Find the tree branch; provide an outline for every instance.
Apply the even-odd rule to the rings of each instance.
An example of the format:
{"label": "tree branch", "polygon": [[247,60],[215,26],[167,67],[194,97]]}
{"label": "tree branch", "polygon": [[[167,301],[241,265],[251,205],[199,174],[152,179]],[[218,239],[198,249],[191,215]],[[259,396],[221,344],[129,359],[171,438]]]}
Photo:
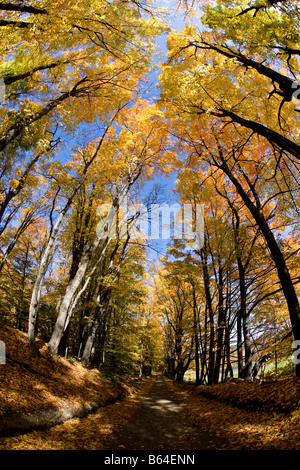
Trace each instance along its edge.
{"label": "tree branch", "polygon": [[30,5],[25,5],[0,2],[0,10],[7,11],[13,11],[25,13],[36,14],[47,14],[46,10],[41,8],[37,8]]}

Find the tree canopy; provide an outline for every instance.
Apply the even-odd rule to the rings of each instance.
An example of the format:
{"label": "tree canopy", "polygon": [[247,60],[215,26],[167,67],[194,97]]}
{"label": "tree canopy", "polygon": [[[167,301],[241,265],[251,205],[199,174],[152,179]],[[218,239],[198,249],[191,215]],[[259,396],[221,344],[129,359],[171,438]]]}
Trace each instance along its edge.
{"label": "tree canopy", "polygon": [[[51,354],[77,357],[86,368],[90,363],[112,375],[121,373],[146,374],[159,369],[180,382],[191,372],[197,383],[218,383],[236,375],[252,382],[266,364],[290,364],[293,348],[300,340],[299,271],[299,170],[300,148],[299,123],[299,91],[300,19],[296,0],[185,1],[178,5],[182,29],[173,27],[171,8],[159,8],[153,1],[117,0],[0,2],[1,81],[5,96],[0,105],[0,281],[2,321],[28,333],[29,346],[34,352],[37,338],[44,338]],[[147,208],[147,217],[163,197],[154,187],[161,176],[169,187],[171,174],[176,176],[174,191],[180,206],[191,208],[193,233],[197,230],[197,208],[203,204],[204,217],[203,246],[190,245],[184,236],[177,239],[173,220],[162,221],[172,227],[165,252],[154,260],[150,234],[142,232],[141,207]],[[166,52],[158,50],[162,39],[166,42]],[[300,365],[295,361],[296,376],[300,377]],[[124,213],[124,200],[131,209]]]}

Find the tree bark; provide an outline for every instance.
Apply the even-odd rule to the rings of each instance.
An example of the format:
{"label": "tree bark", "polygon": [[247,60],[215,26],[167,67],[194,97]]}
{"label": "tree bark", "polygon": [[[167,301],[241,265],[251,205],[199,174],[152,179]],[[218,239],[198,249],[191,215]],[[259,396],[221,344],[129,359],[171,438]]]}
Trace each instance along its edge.
{"label": "tree bark", "polygon": [[35,67],[31,70],[19,74],[11,75],[8,74],[3,77],[4,83],[7,86],[12,84],[20,80],[24,80],[26,78],[30,77],[36,72],[45,70],[49,70],[57,67],[60,65],[64,65],[70,63],[70,59],[65,61],[61,61],[53,62],[49,64],[45,65],[42,65]]}
{"label": "tree bark", "polygon": [[[298,298],[286,263],[282,252],[264,216],[259,198],[250,182],[249,181],[250,188],[255,198],[256,204],[254,204],[241,184],[233,174],[227,163],[223,160],[222,164],[220,167],[229,178],[235,187],[260,229],[264,237],[276,267],[278,275],[287,304],[295,341],[300,339],[300,308]],[[297,377],[300,377],[300,364],[296,364],[296,373]]]}
{"label": "tree bark", "polygon": [[[58,355],[58,350],[61,339],[65,330],[68,326],[70,319],[69,310],[72,305],[72,302],[78,288],[86,272],[88,265],[100,242],[100,239],[97,238],[90,249],[85,252],[80,262],[76,273],[74,277],[70,282],[67,287],[63,298],[60,306],[57,318],[52,335],[48,344],[48,348],[50,352],[54,355]],[[108,238],[101,254],[101,258],[104,256],[110,240]]]}
{"label": "tree bark", "polygon": [[217,347],[215,363],[214,374],[214,383],[218,383],[220,374],[220,370],[222,354],[223,346],[223,341],[225,325],[224,305],[223,288],[223,269],[221,265],[221,261],[218,256],[218,312],[217,335]]}
{"label": "tree bark", "polygon": [[230,332],[229,327],[227,324],[225,331],[225,354],[224,361],[226,358],[226,367],[224,376],[224,380],[226,380],[228,376],[229,375],[232,379],[233,375],[233,371],[231,363],[231,359],[230,340]]}
{"label": "tree bark", "polygon": [[242,320],[242,324],[244,341],[244,352],[245,364],[240,372],[241,376],[248,381],[252,380],[251,370],[252,368],[252,358],[250,336],[249,319],[249,315],[247,311],[247,305],[246,301],[247,293],[246,295],[245,276],[245,269],[242,262],[241,258],[238,254],[237,258],[239,277],[240,299],[240,309],[239,313]]}
{"label": "tree bark", "polygon": [[205,306],[204,321],[204,335],[202,344],[201,361],[201,365],[200,384],[204,384],[206,378],[207,372],[207,355],[208,335],[208,309],[207,302]]}
{"label": "tree bark", "polygon": [[100,323],[99,318],[99,311],[97,310],[94,321],[90,329],[88,336],[83,353],[81,362],[82,366],[86,368],[88,365],[90,361],[92,350],[94,345],[97,332]]}
{"label": "tree bark", "polygon": [[223,109],[219,111],[212,111],[211,114],[220,117],[231,117],[232,121],[237,123],[246,128],[250,129],[254,132],[266,138],[272,145],[275,144],[281,149],[289,153],[299,160],[300,160],[300,145],[296,144],[296,143],[275,131],[257,122],[250,120],[244,118],[231,111],[228,111]]}
{"label": "tree bark", "polygon": [[214,333],[215,335],[214,326],[214,318],[210,288],[210,282],[207,263],[207,240],[205,239],[204,247],[201,251],[202,264],[203,274],[205,293],[205,298],[207,306],[208,312],[208,320],[210,333],[209,336],[209,341],[208,374],[208,383],[209,385],[213,384],[214,380],[215,356],[214,345],[215,347],[215,342]]}
{"label": "tree bark", "polygon": [[29,347],[32,348],[34,347],[34,342],[36,334],[36,327],[38,315],[40,300],[42,286],[44,279],[48,266],[49,260],[59,228],[64,216],[67,211],[67,207],[65,206],[64,210],[60,213],[56,222],[51,232],[46,246],[41,258],[36,276],[31,298],[30,306],[29,311],[28,334]]}
{"label": "tree bark", "polygon": [[34,14],[47,14],[47,10],[40,8],[34,7],[30,5],[25,5],[8,3],[0,2],[0,10],[7,11],[13,11],[25,13]]}
{"label": "tree bark", "polygon": [[242,315],[240,307],[237,313],[237,322],[236,326],[237,332],[237,353],[238,373],[238,377],[242,377],[244,365],[243,358],[243,349],[242,328]]}
{"label": "tree bark", "polygon": [[[33,348],[36,331],[36,325],[40,301],[41,291],[45,275],[47,270],[50,257],[54,244],[57,235],[62,221],[71,206],[76,195],[84,183],[87,172],[97,156],[100,149],[104,141],[108,131],[122,107],[120,107],[117,111],[108,125],[105,129],[93,155],[89,161],[84,166],[80,180],[78,184],[74,189],[68,199],[63,209],[59,214],[55,224],[54,225],[51,230],[50,235],[39,265],[32,293],[29,314],[28,337],[29,343],[29,347]],[[56,194],[57,197],[60,187]],[[53,211],[55,201],[54,199],[53,206]]]}
{"label": "tree bark", "polygon": [[[84,277],[90,261],[98,248],[102,240],[97,235],[93,243],[83,254],[74,277],[69,283],[66,289],[65,294],[62,300],[57,318],[52,335],[48,344],[49,351],[54,355],[58,355],[58,347],[64,331],[68,325],[74,308],[84,290],[82,288],[76,296],[76,293]],[[130,181],[124,188],[121,196],[116,198],[112,205],[111,210],[108,216],[108,220],[111,220],[110,214],[115,213],[116,208],[124,198],[133,183]],[[96,263],[96,265],[102,260],[114,235],[113,233],[108,237],[106,239],[101,254]],[[85,288],[89,279],[91,279],[91,274],[85,284]],[[94,267],[91,271],[94,272]]]}
{"label": "tree bark", "polygon": [[198,313],[196,295],[195,283],[193,279],[192,282],[193,304],[193,315],[195,346],[195,372],[196,376],[195,381],[196,385],[200,383],[200,374],[199,353],[199,346],[198,325]]}

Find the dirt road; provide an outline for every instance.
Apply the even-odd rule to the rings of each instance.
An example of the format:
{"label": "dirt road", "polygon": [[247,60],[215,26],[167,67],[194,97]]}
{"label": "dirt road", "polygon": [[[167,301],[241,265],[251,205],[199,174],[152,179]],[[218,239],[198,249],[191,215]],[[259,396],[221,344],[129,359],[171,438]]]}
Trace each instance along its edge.
{"label": "dirt road", "polygon": [[127,449],[134,450],[195,450],[220,449],[220,439],[212,435],[191,423],[183,407],[177,403],[165,384],[162,376],[157,376],[156,380],[147,397],[139,406],[131,418],[113,437],[108,448],[112,450],[123,450]]}

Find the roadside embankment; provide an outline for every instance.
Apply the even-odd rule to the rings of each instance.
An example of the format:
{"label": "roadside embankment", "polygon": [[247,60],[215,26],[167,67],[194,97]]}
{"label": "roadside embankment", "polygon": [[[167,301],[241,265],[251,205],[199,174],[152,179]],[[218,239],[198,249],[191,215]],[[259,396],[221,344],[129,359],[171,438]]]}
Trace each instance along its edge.
{"label": "roadside embankment", "polygon": [[5,325],[0,325],[0,340],[5,343],[6,351],[6,363],[0,365],[0,436],[22,433],[40,429],[46,429],[74,418],[85,416],[120,399],[130,392],[130,384],[123,384],[105,379],[97,369],[84,369],[78,361],[71,362],[67,359],[53,357],[41,341],[37,342],[39,354],[33,354],[28,347],[26,334]]}
{"label": "roadside embankment", "polygon": [[294,377],[289,377],[281,380],[250,384],[243,381],[238,383],[232,382],[209,386],[198,386],[190,384],[177,384],[165,378],[166,383],[175,395],[178,402],[183,405],[191,420],[207,431],[215,432],[223,443],[223,449],[230,450],[300,450],[300,412],[299,395],[300,380]]}

